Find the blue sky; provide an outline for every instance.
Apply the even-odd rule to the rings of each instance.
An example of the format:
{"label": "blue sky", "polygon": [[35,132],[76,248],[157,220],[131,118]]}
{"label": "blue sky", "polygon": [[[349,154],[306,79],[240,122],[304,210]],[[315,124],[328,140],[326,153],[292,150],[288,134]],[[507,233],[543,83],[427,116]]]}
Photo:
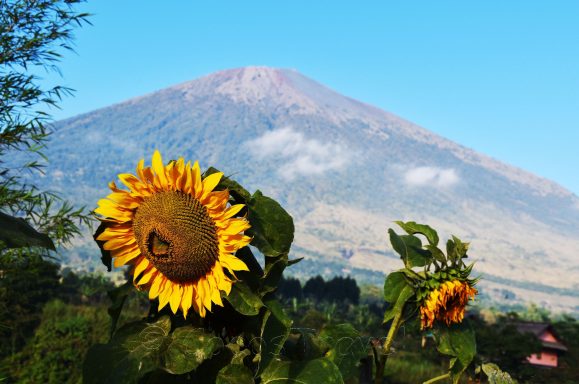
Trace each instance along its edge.
{"label": "blue sky", "polygon": [[293,68],[343,94],[387,110],[461,144],[559,183],[579,195],[579,1],[384,1],[368,2],[306,1],[279,2],[275,1],[183,1],[90,0],[81,9],[93,13],[92,24],[76,32],[76,54],[66,54],[61,66],[64,78],[58,80],[77,90],[75,96],[64,101],[59,111],[52,111],[55,118],[60,119],[102,107],[220,70],[251,65]]}

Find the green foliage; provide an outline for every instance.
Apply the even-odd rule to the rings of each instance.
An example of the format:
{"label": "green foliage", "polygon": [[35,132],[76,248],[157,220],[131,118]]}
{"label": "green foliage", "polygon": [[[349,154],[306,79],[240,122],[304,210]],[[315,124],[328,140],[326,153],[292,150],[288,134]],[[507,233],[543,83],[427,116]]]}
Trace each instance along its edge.
{"label": "green foliage", "polygon": [[79,383],[81,379],[81,373],[79,369],[72,368],[79,365],[79,357],[83,355],[92,344],[103,341],[103,335],[100,331],[106,323],[107,319],[101,307],[86,306],[82,307],[67,304],[57,300],[48,303],[42,312],[42,322],[35,331],[34,335],[25,348],[11,359],[12,379],[20,383]]}
{"label": "green foliage", "polygon": [[33,333],[35,327],[40,323],[43,305],[52,298],[58,297],[59,281],[60,277],[58,273],[59,267],[56,263],[44,260],[39,256],[32,256],[27,258],[21,257],[15,258],[10,255],[0,254],[0,264],[2,271],[2,276],[0,280],[0,335],[0,359],[12,355],[22,348],[26,341]]}
{"label": "green foliage", "polygon": [[0,212],[0,244],[4,244],[8,248],[39,247],[43,247],[48,249],[55,250],[54,244],[48,236],[37,231],[32,227],[23,219],[10,216]]}
{"label": "green foliage", "polygon": [[471,326],[466,321],[460,324],[454,324],[448,327],[440,327],[438,330],[438,349],[440,353],[451,356],[449,372],[453,383],[459,383],[462,373],[466,370],[473,360],[476,354],[476,343],[475,334]]}
{"label": "green foliage", "polygon": [[265,384],[282,382],[289,383],[318,383],[321,378],[323,378],[323,382],[329,384],[336,384],[344,382],[337,366],[330,360],[326,358],[320,358],[303,362],[297,362],[274,360],[263,373],[261,376],[261,384]]}
{"label": "green foliage", "polygon": [[483,372],[487,375],[489,384],[514,384],[516,383],[511,377],[508,373],[501,371],[499,367],[495,364],[489,363],[485,363],[487,364],[482,364],[481,368]]}
{"label": "green foliage", "polygon": [[350,277],[345,277],[337,276],[327,281],[324,280],[321,276],[317,275],[317,276],[309,279],[305,284],[303,289],[303,293],[305,297],[313,298],[318,301],[326,301],[334,303],[345,303],[358,304],[360,297],[360,290],[355,280]]}
{"label": "green foliage", "polygon": [[319,337],[329,348],[325,355],[330,360],[339,368],[342,378],[346,381],[358,378],[359,374],[358,369],[362,358],[366,357],[368,353],[367,344],[356,329],[350,324],[339,324],[324,327],[321,331]]}
{"label": "green foliage", "polygon": [[[33,157],[46,160],[42,151],[49,134],[46,124],[51,117],[45,111],[47,107],[56,106],[62,97],[71,93],[70,89],[58,85],[50,88],[42,88],[39,84],[41,79],[30,73],[42,70],[57,71],[62,49],[70,49],[73,28],[86,22],[87,14],[75,12],[73,7],[81,0],[4,0],[0,9],[0,67],[0,91],[2,95],[0,102],[0,209],[3,213],[0,237],[9,247],[38,246],[54,249],[51,239],[57,244],[67,242],[80,231],[77,223],[89,223],[89,217],[84,214],[82,209],[74,210],[70,204],[62,201],[55,193],[39,191],[35,184],[23,179],[23,171],[42,172],[43,165],[37,159],[18,164],[14,162],[15,156],[9,154],[15,152],[27,152],[28,156],[19,157],[27,160]],[[14,221],[18,218],[25,221]]]}

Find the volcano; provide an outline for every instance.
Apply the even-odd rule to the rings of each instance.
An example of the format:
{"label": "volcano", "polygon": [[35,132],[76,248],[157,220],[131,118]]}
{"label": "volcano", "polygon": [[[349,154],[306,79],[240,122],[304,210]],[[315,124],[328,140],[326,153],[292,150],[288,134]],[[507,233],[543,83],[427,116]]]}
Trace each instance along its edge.
{"label": "volcano", "polygon": [[[432,225],[444,239],[452,234],[471,242],[470,257],[477,262],[475,270],[484,276],[483,292],[529,300],[553,308],[577,310],[579,306],[578,262],[579,242],[579,198],[558,184],[496,160],[446,139],[393,114],[344,96],[293,70],[258,67],[247,67],[219,72],[56,123],[46,152],[51,164],[40,186],[61,193],[66,199],[91,208],[108,193],[107,183],[119,173],[132,172],[140,158],[150,159],[154,149],[159,149],[165,159],[185,158],[200,161],[201,168],[216,167],[251,190],[258,189],[279,201],[294,217],[296,233],[292,257],[305,257],[305,261],[289,269],[300,276],[313,272],[325,274],[352,274],[359,279],[377,282],[388,272],[402,266],[387,240],[387,228],[395,227],[394,220],[411,220]],[[98,249],[88,237],[77,241],[67,254],[65,263],[98,269]]]}

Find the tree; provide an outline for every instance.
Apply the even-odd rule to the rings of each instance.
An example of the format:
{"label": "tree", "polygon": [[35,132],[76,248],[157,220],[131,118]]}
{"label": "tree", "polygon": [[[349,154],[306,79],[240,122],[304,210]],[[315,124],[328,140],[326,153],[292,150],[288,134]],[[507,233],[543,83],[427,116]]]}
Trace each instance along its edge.
{"label": "tree", "polygon": [[49,125],[50,121],[49,107],[56,107],[63,96],[71,94],[72,90],[58,85],[44,87],[38,74],[58,70],[57,64],[61,58],[61,51],[71,49],[73,27],[82,25],[86,20],[88,14],[76,12],[73,7],[82,0],[0,0],[0,346],[0,359],[6,355],[12,356],[25,343],[25,339],[33,334],[35,326],[39,324],[43,305],[54,295],[59,281],[59,265],[44,258],[51,257],[49,250],[55,250],[58,245],[66,244],[74,235],[80,233],[80,224],[89,223],[89,217],[82,208],[76,209],[69,203],[50,191],[41,191],[25,174],[37,175],[43,172],[43,161],[47,160],[43,153],[50,132]]}
{"label": "tree", "polygon": [[79,26],[86,22],[87,14],[76,12],[73,7],[83,0],[0,0],[0,225],[0,242],[0,252],[5,253],[8,248],[17,248],[40,245],[48,249],[54,249],[53,241],[58,245],[67,242],[80,231],[79,224],[88,223],[89,219],[82,208],[75,210],[72,205],[49,191],[40,191],[35,184],[22,176],[25,172],[42,173],[44,165],[40,160],[47,160],[42,152],[50,133],[48,125],[50,121],[49,108],[56,107],[63,96],[71,94],[72,90],[59,85],[44,87],[40,85],[42,80],[37,74],[43,72],[58,71],[57,64],[61,58],[61,50],[71,50],[72,32],[74,26]]}

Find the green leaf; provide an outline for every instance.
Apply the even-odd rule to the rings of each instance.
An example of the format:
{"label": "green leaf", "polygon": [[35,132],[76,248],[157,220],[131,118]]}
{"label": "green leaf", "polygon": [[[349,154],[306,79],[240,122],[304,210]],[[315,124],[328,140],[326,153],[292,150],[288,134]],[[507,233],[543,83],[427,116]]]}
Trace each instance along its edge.
{"label": "green leaf", "polygon": [[342,377],[346,381],[350,379],[359,377],[359,364],[361,359],[367,356],[367,344],[356,329],[350,324],[340,324],[325,327],[320,333],[319,337],[331,348],[329,350],[325,356],[337,365],[341,373]]}
{"label": "green leaf", "polygon": [[454,324],[449,327],[442,327],[439,329],[438,348],[439,352],[446,355],[452,356],[450,367],[449,369],[453,383],[458,383],[461,375],[468,367],[476,355],[476,344],[475,333],[466,320],[460,324]]}
{"label": "green leaf", "polygon": [[384,316],[383,323],[386,323],[394,318],[396,314],[403,311],[405,306],[406,302],[415,295],[415,291],[413,287],[407,284],[402,289],[396,300],[393,305],[386,309]]}
{"label": "green leaf", "polygon": [[269,257],[276,257],[283,254],[288,254],[294,237],[294,226],[292,217],[274,200],[264,195],[258,190],[254,194],[248,202],[249,211],[248,216],[249,221],[252,227],[246,231],[247,235],[254,237],[251,244],[259,249],[264,256]]}
{"label": "green leaf", "polygon": [[243,282],[236,282],[232,287],[230,294],[228,296],[222,295],[233,307],[236,311],[244,315],[251,316],[257,315],[264,305],[260,297],[256,294]]}
{"label": "green leaf", "polygon": [[24,220],[24,219],[11,216],[0,211],[0,243],[3,243],[5,247],[10,248],[35,247],[43,247],[54,251],[55,247],[53,242],[48,236],[37,231]]}
{"label": "green leaf", "polygon": [[111,306],[106,310],[111,318],[110,337],[112,338],[117,326],[118,320],[122,311],[122,309],[127,298],[134,288],[133,284],[129,280],[126,283],[107,292],[109,297],[112,302]]}
{"label": "green leaf", "polygon": [[268,293],[273,291],[277,289],[280,280],[286,267],[288,266],[288,254],[283,254],[276,258],[267,262],[265,267],[264,276],[262,277],[261,292],[264,293]]}
{"label": "green leaf", "polygon": [[385,301],[393,305],[397,300],[400,294],[403,289],[408,283],[404,273],[400,271],[396,271],[391,273],[386,277],[384,285],[384,297]]}
{"label": "green leaf", "polygon": [[311,383],[340,384],[344,382],[337,366],[329,358],[319,358],[313,360],[302,362],[294,362],[274,360],[261,375],[261,384],[278,383],[291,383],[296,384]]}
{"label": "green leaf", "polygon": [[232,364],[227,366],[220,370],[217,376],[216,384],[254,384],[253,374],[250,369],[242,365],[236,364]]}
{"label": "green leaf", "polygon": [[263,372],[274,358],[278,357],[290,332],[292,321],[285,313],[277,300],[273,299],[268,299],[265,303],[268,310],[264,315],[261,332],[260,349],[260,360],[258,372]]}
{"label": "green leaf", "polygon": [[421,234],[425,236],[428,240],[429,244],[436,247],[439,242],[439,238],[437,233],[434,229],[427,225],[422,224],[418,224],[412,221],[408,222],[396,221],[394,222],[400,226],[400,227],[410,235]]}
{"label": "green leaf", "polygon": [[429,244],[428,243],[425,248],[430,251],[435,260],[436,260],[444,264],[446,263],[447,259],[443,252],[436,246]]}
{"label": "green leaf", "polygon": [[389,229],[390,241],[394,249],[401,257],[404,263],[407,268],[420,267],[427,265],[432,261],[432,256],[429,251],[422,249],[422,243],[420,239],[413,235],[406,235],[400,236],[391,229]]}
{"label": "green leaf", "polygon": [[170,372],[176,374],[182,374],[193,370],[206,359],[211,358],[213,354],[223,346],[223,339],[207,333],[200,329],[187,326],[178,328],[171,334],[171,341],[164,354],[164,367]]}
{"label": "green leaf", "polygon": [[469,247],[469,243],[463,243],[460,239],[453,235],[451,241],[450,238],[447,242],[447,254],[450,260],[456,262],[464,258],[468,257],[467,252]]}
{"label": "green leaf", "polygon": [[148,323],[141,321],[128,324],[119,329],[114,335],[112,341],[107,344],[97,344],[90,348],[86,356],[83,366],[83,382],[88,384],[95,383],[136,383],[140,377],[154,370],[159,364],[161,349],[165,340],[169,333],[171,325],[169,317],[165,316],[153,323]]}
{"label": "green leaf", "polygon": [[96,231],[93,236],[93,238],[97,244],[101,252],[101,261],[107,268],[107,269],[109,273],[112,269],[112,257],[110,251],[104,249],[103,246],[105,242],[106,241],[97,240],[97,237],[106,229],[106,225],[103,221],[98,227]]}
{"label": "green leaf", "polygon": [[516,383],[507,372],[502,371],[496,364],[490,363],[482,364],[482,370],[487,376],[489,380],[489,384],[514,384]]}

